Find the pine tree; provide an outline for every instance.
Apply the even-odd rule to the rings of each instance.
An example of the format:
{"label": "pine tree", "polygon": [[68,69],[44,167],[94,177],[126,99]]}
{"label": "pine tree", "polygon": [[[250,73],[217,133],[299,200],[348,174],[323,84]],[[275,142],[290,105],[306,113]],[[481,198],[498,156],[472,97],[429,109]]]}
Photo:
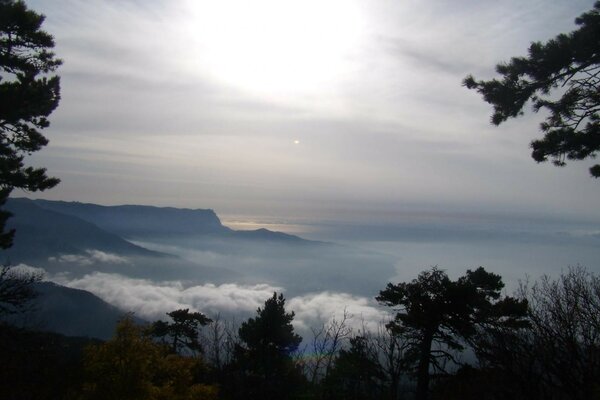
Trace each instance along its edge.
{"label": "pine tree", "polygon": [[[556,166],[564,166],[567,160],[581,160],[595,157],[600,149],[600,0],[594,4],[593,10],[582,15],[574,21],[580,28],[568,34],[561,34],[545,43],[537,42],[531,44],[528,57],[514,57],[507,63],[497,65],[496,70],[502,80],[478,81],[469,75],[464,81],[465,86],[482,94],[485,101],[493,105],[494,109],[491,120],[493,124],[498,125],[510,118],[515,118],[523,114],[524,107],[530,101],[535,112],[542,110],[548,111],[548,116],[541,126],[544,137],[531,143],[533,159],[539,163],[551,159]],[[600,178],[600,163],[590,167],[591,176]]]}
{"label": "pine tree", "polygon": [[[48,144],[48,140],[39,132],[49,126],[48,117],[58,105],[60,98],[60,80],[58,76],[50,76],[62,62],[50,51],[54,46],[54,41],[52,36],[40,29],[45,17],[28,9],[24,2],[11,0],[0,0],[0,207],[4,204],[14,188],[18,188],[33,192],[51,188],[59,183],[58,179],[46,176],[46,169],[25,166],[24,158]],[[14,231],[5,232],[5,224],[10,215],[6,210],[0,209],[0,248],[9,248],[12,243]]]}
{"label": "pine tree", "polygon": [[428,398],[430,371],[431,366],[441,369],[440,360],[454,360],[451,351],[464,349],[464,345],[477,334],[479,327],[493,326],[499,324],[509,327],[523,326],[527,310],[527,302],[508,297],[501,298],[500,291],[504,285],[500,276],[486,271],[481,267],[473,271],[468,270],[464,276],[455,281],[450,280],[446,273],[437,268],[420,273],[418,278],[408,283],[388,284],[385,290],[381,291],[376,300],[396,309],[396,318],[387,325],[397,335],[402,335],[413,343],[413,352],[417,361],[415,371],[417,382],[416,400],[424,400]]}
{"label": "pine tree", "polygon": [[256,317],[250,319],[242,324],[239,330],[239,334],[242,344],[236,348],[235,358],[233,368],[239,375],[238,380],[235,384],[240,396],[244,398],[269,399],[286,399],[291,398],[294,392],[303,381],[302,373],[295,365],[292,355],[297,349],[303,339],[295,333],[291,323],[295,314],[285,312],[285,300],[282,294],[274,293],[272,297],[265,302],[264,308],[258,308]]}

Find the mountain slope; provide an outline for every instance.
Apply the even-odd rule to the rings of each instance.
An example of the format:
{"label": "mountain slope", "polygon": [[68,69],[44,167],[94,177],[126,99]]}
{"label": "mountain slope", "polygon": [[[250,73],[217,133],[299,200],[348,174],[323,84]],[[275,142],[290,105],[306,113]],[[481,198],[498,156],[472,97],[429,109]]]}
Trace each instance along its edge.
{"label": "mountain slope", "polygon": [[[42,331],[47,331],[70,336],[88,337],[106,340],[113,336],[116,323],[127,313],[105,302],[93,294],[83,290],[69,288],[50,282],[40,282],[35,284],[35,289],[38,295],[32,302],[30,311],[20,316],[11,318],[14,324]],[[136,318],[137,323],[146,323],[142,319]]]}
{"label": "mountain slope", "polygon": [[165,235],[212,234],[219,234],[228,233],[230,229],[222,225],[214,211],[209,209],[181,209],[169,207],[159,207],[135,205],[105,206],[87,203],[40,200],[34,200],[35,204],[45,209],[71,215],[92,223],[101,228],[119,235],[139,237]]}
{"label": "mountain slope", "polygon": [[50,257],[65,254],[85,254],[89,250],[95,250],[123,255],[150,257],[162,257],[166,255],[140,247],[129,242],[114,234],[105,231],[91,223],[70,215],[63,214],[38,207],[32,200],[22,199],[8,199],[6,207],[13,215],[8,222],[8,227],[16,229],[14,244],[10,249],[2,252],[3,258],[9,258],[13,263],[22,262],[28,262],[33,263],[46,260]]}
{"label": "mountain slope", "polygon": [[264,229],[260,229],[249,231],[237,231],[224,226],[214,211],[210,209],[185,209],[136,205],[104,206],[87,203],[41,200],[33,200],[36,205],[45,209],[74,216],[90,222],[107,231],[129,238],[141,239],[158,238],[174,238],[204,236],[211,239],[215,238],[228,240],[232,239],[292,244],[315,244],[320,243],[307,240],[296,236]]}
{"label": "mountain slope", "polygon": [[6,209],[14,214],[8,221],[8,227],[16,229],[14,244],[11,248],[0,252],[0,262],[16,265],[21,263],[45,269],[49,274],[68,273],[72,276],[81,276],[96,271],[119,274],[131,277],[162,280],[183,279],[194,281],[221,282],[235,278],[238,274],[223,266],[207,266],[193,260],[184,260],[177,256],[158,251],[154,251],[132,243],[89,222],[76,217],[40,207],[32,200],[20,198],[8,200]]}

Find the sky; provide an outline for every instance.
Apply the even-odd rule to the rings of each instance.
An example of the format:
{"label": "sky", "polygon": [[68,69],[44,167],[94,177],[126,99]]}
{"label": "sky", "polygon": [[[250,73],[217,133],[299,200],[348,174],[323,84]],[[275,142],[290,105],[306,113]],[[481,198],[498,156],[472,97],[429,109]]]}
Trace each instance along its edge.
{"label": "sky", "polygon": [[600,183],[588,176],[592,161],[572,162],[565,169],[533,162],[528,144],[540,135],[538,127],[544,116],[530,113],[496,128],[490,124],[491,107],[460,83],[469,73],[480,79],[493,79],[495,64],[526,53],[529,43],[575,29],[574,18],[593,7],[594,0],[454,0],[355,0],[219,0],[29,0],[27,5],[47,16],[44,29],[56,37],[56,54],[65,62],[58,72],[61,77],[61,102],[45,132],[51,144],[29,158],[30,164],[47,167],[51,175],[61,178],[61,184],[48,192],[26,194],[31,197],[105,204],[138,204],[213,209],[223,218],[238,222],[260,217],[264,221],[355,221],[388,222],[414,216],[423,219],[479,217],[484,223],[487,218],[533,218],[600,222],[597,211]]}

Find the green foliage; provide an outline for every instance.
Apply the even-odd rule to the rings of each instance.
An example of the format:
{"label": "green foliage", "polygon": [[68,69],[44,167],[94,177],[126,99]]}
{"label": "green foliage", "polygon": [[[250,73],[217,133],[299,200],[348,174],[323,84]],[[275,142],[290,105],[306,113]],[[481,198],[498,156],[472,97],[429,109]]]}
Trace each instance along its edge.
{"label": "green foliage", "polygon": [[164,343],[169,343],[171,352],[176,353],[188,351],[194,354],[203,352],[199,339],[200,328],[208,324],[213,321],[200,312],[189,312],[189,309],[178,309],[166,314],[171,318],[173,322],[165,322],[160,320],[153,323],[151,330],[152,335],[156,337],[161,338]]}
{"label": "green foliage", "polygon": [[[541,162],[551,159],[556,166],[565,166],[565,160],[581,160],[595,157],[600,149],[600,2],[596,2],[592,10],[582,15],[574,21],[580,28],[568,34],[561,34],[545,43],[535,42],[530,45],[528,57],[514,57],[507,63],[496,66],[497,73],[501,75],[502,80],[478,81],[469,75],[463,82],[467,88],[477,90],[483,97],[485,101],[493,105],[492,123],[498,125],[507,120],[522,115],[525,106],[530,100],[535,112],[543,109],[548,112],[548,116],[541,126],[544,137],[531,143],[534,161]],[[591,175],[596,178],[600,177],[600,165],[594,165],[590,170]]]}
{"label": "green foliage", "polygon": [[295,333],[291,323],[295,314],[285,312],[285,300],[282,294],[274,293],[272,297],[265,302],[264,308],[258,308],[256,317],[250,319],[242,324],[238,333],[242,343],[236,347],[233,362],[230,369],[233,374],[232,386],[234,385],[232,397],[237,398],[290,399],[305,380],[302,373],[293,360],[292,355],[297,349],[303,338]]}
{"label": "green foliage", "polygon": [[285,308],[285,300],[282,294],[278,296],[275,292],[272,297],[265,302],[264,308],[258,308],[257,313],[257,317],[251,318],[242,324],[239,330],[239,336],[246,346],[246,349],[251,352],[258,353],[272,354],[280,356],[285,355],[287,356],[297,349],[302,339],[300,336],[294,333],[294,329],[291,323],[294,317],[294,312],[286,313]]}
{"label": "green foliage", "polygon": [[504,286],[500,276],[486,271],[481,267],[474,271],[468,270],[464,276],[455,281],[450,280],[446,273],[435,267],[419,274],[418,278],[408,283],[390,284],[377,296],[378,301],[397,310],[395,317],[388,325],[392,332],[403,336],[412,342],[412,351],[417,362],[416,370],[417,382],[417,400],[426,399],[428,391],[430,366],[443,370],[443,366],[439,361],[454,360],[451,350],[464,350],[464,343],[474,338],[479,328],[494,326],[519,327],[524,325],[527,303],[508,297],[500,299],[500,291]]}
{"label": "green foliage", "polygon": [[[60,98],[60,84],[58,76],[49,76],[61,63],[50,50],[54,47],[53,37],[40,29],[45,17],[28,9],[23,1],[0,0],[0,206],[6,200],[15,187],[31,191],[42,191],[58,184],[59,180],[47,176],[44,168],[25,167],[24,157],[39,150],[49,142],[39,131],[49,126],[48,117],[58,105]],[[8,248],[12,243],[13,231],[4,232],[5,223],[10,214],[0,209],[0,248]]]}

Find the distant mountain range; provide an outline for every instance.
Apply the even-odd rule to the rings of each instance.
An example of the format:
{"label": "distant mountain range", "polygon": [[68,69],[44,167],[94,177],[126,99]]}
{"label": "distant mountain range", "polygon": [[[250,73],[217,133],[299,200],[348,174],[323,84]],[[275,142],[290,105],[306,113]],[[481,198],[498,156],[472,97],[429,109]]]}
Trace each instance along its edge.
{"label": "distant mountain range", "polygon": [[174,255],[148,249],[129,241],[193,240],[194,247],[200,249],[216,249],[232,252],[242,248],[244,243],[285,244],[294,246],[320,244],[288,234],[261,229],[250,231],[236,231],[224,226],[212,210],[199,209],[195,210],[132,205],[120,206],[104,206],[74,202],[35,200],[17,198],[8,200],[5,208],[14,215],[8,220],[8,227],[17,229],[12,248],[0,253],[0,262],[15,264],[23,263],[44,268],[50,272],[68,271],[80,274],[98,270],[142,277],[156,277],[157,272],[183,279],[187,277],[199,277],[205,280],[221,281],[234,275],[226,268],[207,267],[187,262]]}
{"label": "distant mountain range", "polygon": [[[235,231],[223,225],[214,211],[205,209],[184,209],[129,205],[125,206],[105,206],[73,202],[64,202],[15,198],[8,201],[5,208],[14,214],[8,221],[8,227],[17,229],[13,247],[0,253],[0,262],[13,265],[24,264],[45,269],[48,279],[68,282],[96,273],[102,273],[119,281],[119,276],[171,287],[179,291],[199,285],[255,285],[264,284],[282,288],[289,296],[326,291],[371,295],[395,273],[393,263],[388,257],[344,246],[307,240],[296,236],[264,229],[249,231]],[[40,284],[39,312],[35,318],[42,328],[65,334],[106,338],[111,335],[116,321],[122,313],[89,293],[47,283]]]}
{"label": "distant mountain range", "polygon": [[54,257],[62,255],[82,254],[91,249],[114,254],[147,257],[163,257],[167,255],[145,249],[129,242],[116,234],[105,231],[94,224],[72,215],[53,211],[39,206],[32,200],[22,198],[18,199],[9,199],[5,208],[13,214],[8,223],[8,227],[16,229],[15,237],[13,246],[0,254],[12,262],[34,262],[47,261],[48,257]]}
{"label": "distant mountain range", "polygon": [[[41,208],[67,215],[73,216],[94,224],[100,228],[123,237],[140,239],[153,237],[201,235],[223,238],[230,238],[248,240],[265,240],[300,244],[317,243],[303,239],[297,236],[263,229],[240,231],[233,230],[223,225],[214,211],[210,209],[184,209],[169,207],[160,207],[136,205],[104,206],[86,203],[42,200],[29,200]],[[19,201],[28,199],[15,199],[11,201]]]}
{"label": "distant mountain range", "polygon": [[213,210],[205,209],[181,209],[169,207],[159,207],[135,205],[107,206],[86,203],[42,200],[33,200],[34,204],[44,209],[76,217],[88,222],[92,223],[100,228],[118,235],[128,237],[141,237],[167,235],[214,234],[225,234],[232,231],[223,225]]}

